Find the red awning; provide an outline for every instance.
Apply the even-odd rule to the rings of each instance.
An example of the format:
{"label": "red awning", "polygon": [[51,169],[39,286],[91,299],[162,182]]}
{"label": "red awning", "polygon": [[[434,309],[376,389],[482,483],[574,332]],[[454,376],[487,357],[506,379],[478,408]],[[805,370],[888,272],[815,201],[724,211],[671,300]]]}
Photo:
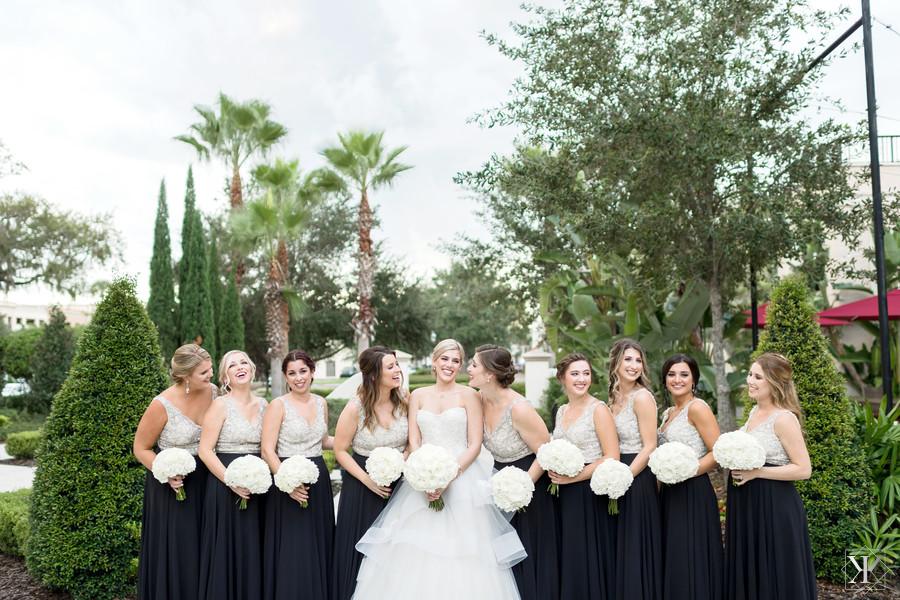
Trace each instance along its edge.
{"label": "red awning", "polygon": [[[828,317],[823,317],[821,312],[817,316],[817,321],[820,326],[842,326],[850,324],[846,320]],[[766,324],[766,317],[768,302],[757,306],[757,316],[759,327],[764,328]],[[752,328],[752,321],[749,315],[742,326],[745,328]],[[752,312],[748,309],[743,311],[743,314],[750,315]]]}
{"label": "red awning", "polygon": [[[879,317],[877,295],[866,298],[822,311],[818,313],[820,317],[846,320],[849,321],[856,320],[877,321]],[[900,289],[887,291],[888,319],[893,320],[900,320]]]}

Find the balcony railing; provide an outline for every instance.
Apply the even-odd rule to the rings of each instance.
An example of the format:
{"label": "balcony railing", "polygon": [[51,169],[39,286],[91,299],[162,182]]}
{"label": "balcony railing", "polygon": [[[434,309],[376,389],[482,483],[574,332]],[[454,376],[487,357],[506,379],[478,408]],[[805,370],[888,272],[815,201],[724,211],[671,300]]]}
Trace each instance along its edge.
{"label": "balcony railing", "polygon": [[[881,164],[895,164],[900,163],[900,135],[889,135],[887,136],[878,136],[879,159]],[[862,143],[850,146],[845,149],[845,159],[851,163],[868,163],[870,159],[869,146],[867,141]]]}

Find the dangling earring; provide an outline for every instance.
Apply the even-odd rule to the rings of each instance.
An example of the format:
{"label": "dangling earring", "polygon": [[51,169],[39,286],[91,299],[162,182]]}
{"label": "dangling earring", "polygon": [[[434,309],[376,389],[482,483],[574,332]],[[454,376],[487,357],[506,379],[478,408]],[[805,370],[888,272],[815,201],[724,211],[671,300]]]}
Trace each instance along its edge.
{"label": "dangling earring", "polygon": [[226,378],[223,384],[223,389],[225,390],[226,394],[231,392],[229,391],[231,391],[229,378],[228,380],[227,375]]}
{"label": "dangling earring", "polygon": [[185,393],[186,397],[189,396],[190,390],[189,381],[185,381]]}

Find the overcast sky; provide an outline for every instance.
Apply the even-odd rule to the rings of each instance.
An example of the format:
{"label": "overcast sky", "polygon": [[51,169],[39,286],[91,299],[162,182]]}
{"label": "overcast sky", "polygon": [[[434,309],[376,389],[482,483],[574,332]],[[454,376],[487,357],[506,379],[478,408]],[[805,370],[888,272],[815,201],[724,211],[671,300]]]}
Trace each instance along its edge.
{"label": "overcast sky", "polygon": [[[86,212],[109,212],[124,239],[124,262],[116,271],[136,275],[141,295],[146,295],[158,185],[162,177],[167,181],[173,250],[177,256],[186,169],[194,163],[199,208],[208,212],[225,205],[225,168],[217,162],[198,165],[193,149],[171,139],[196,120],[193,104],[212,104],[220,90],[237,99],[260,98],[273,105],[273,118],[287,125],[290,134],[275,154],[298,159],[305,170],[322,165],[318,151],[336,141],[335,133],[351,128],[384,129],[387,146],[409,145],[402,159],[416,167],[400,176],[395,187],[372,195],[383,224],[375,239],[384,241],[388,252],[405,260],[412,274],[425,276],[448,261],[435,245],[460,233],[485,237],[475,201],[451,180],[458,171],[477,168],[491,153],[509,151],[514,131],[482,129],[466,121],[475,113],[500,103],[520,69],[482,41],[481,29],[509,36],[509,23],[523,18],[518,1],[307,0],[273,1],[42,2],[6,0],[0,25],[0,137],[16,158],[29,166],[25,174],[0,180],[0,191],[22,190],[41,195],[58,206]],[[895,75],[900,49],[900,4],[894,0],[872,0],[874,17],[895,29],[873,24],[881,135],[900,134],[900,82]],[[827,67],[821,93],[841,99],[849,113],[831,109],[822,114],[853,122],[863,119],[866,106],[861,46]],[[16,292],[9,298],[24,302],[50,299],[50,294]],[[819,5],[833,8],[837,2],[822,0]]]}

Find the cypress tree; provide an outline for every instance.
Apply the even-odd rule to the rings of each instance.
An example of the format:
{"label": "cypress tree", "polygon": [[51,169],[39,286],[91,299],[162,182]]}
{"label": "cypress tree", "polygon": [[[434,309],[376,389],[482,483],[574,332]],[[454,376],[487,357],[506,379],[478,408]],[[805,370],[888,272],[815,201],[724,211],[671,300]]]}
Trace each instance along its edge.
{"label": "cypress tree", "polygon": [[33,488],[27,563],[29,571],[49,587],[66,589],[75,600],[105,600],[133,594],[132,568],[138,553],[143,485],[145,470],[132,455],[133,433],[148,403],[167,383],[156,330],[135,293],[133,280],[119,279],[108,288],[88,327],[80,337],[68,377],[53,402],[38,454]]}
{"label": "cypress tree", "polygon": [[[186,239],[183,240],[184,254],[181,260],[180,319],[181,343],[195,342],[201,344],[210,354],[215,354],[216,347],[213,311],[209,286],[209,276],[207,264],[207,248],[204,230],[200,214],[195,208],[191,213]],[[186,212],[189,204],[186,200]]]}
{"label": "cypress tree", "polygon": [[780,283],[774,290],[768,307],[766,328],[755,356],[765,352],[776,352],[785,356],[792,365],[794,381],[805,418],[804,433],[812,465],[812,475],[809,480],[797,482],[797,487],[806,508],[814,559],[818,575],[834,581],[842,581],[845,553],[856,542],[855,533],[861,527],[870,504],[870,480],[863,447],[858,437],[850,404],[841,375],[836,370],[825,339],[815,319],[815,311],[807,300],[806,280],[801,276],[791,276]]}
{"label": "cypress tree", "polygon": [[[181,262],[189,254],[190,234],[190,230],[193,223],[193,215],[196,210],[196,202],[193,177],[192,172],[192,167],[189,166],[187,177],[184,205],[184,210],[181,233]],[[178,277],[179,291],[179,298],[186,284],[186,271],[183,264],[179,263]],[[179,340],[180,343],[185,340]]]}
{"label": "cypress tree", "polygon": [[209,252],[207,262],[210,293],[210,301],[212,309],[213,321],[213,326],[216,333],[216,349],[212,354],[214,365],[217,361],[217,358],[223,355],[220,339],[221,337],[221,316],[223,289],[220,274],[220,260],[218,252],[216,237],[216,232],[211,226],[210,231],[210,239],[208,247]]}
{"label": "cypress tree", "polygon": [[57,305],[50,308],[50,318],[37,342],[32,359],[33,378],[31,382],[32,390],[31,401],[28,408],[31,412],[44,413],[49,412],[53,398],[62,386],[66,378],[75,350],[75,339],[71,328],[68,324],[65,316]]}
{"label": "cypress tree", "polygon": [[153,252],[150,268],[150,293],[147,305],[147,310],[150,318],[157,328],[161,350],[164,356],[171,356],[179,343],[177,320],[177,308],[174,287],[174,273],[172,263],[165,182],[162,180],[160,187],[155,229]]}
{"label": "cypress tree", "polygon": [[244,324],[239,294],[233,273],[229,273],[226,277],[228,282],[224,294],[219,322],[220,348],[223,354],[229,350],[238,349],[245,350]]}

